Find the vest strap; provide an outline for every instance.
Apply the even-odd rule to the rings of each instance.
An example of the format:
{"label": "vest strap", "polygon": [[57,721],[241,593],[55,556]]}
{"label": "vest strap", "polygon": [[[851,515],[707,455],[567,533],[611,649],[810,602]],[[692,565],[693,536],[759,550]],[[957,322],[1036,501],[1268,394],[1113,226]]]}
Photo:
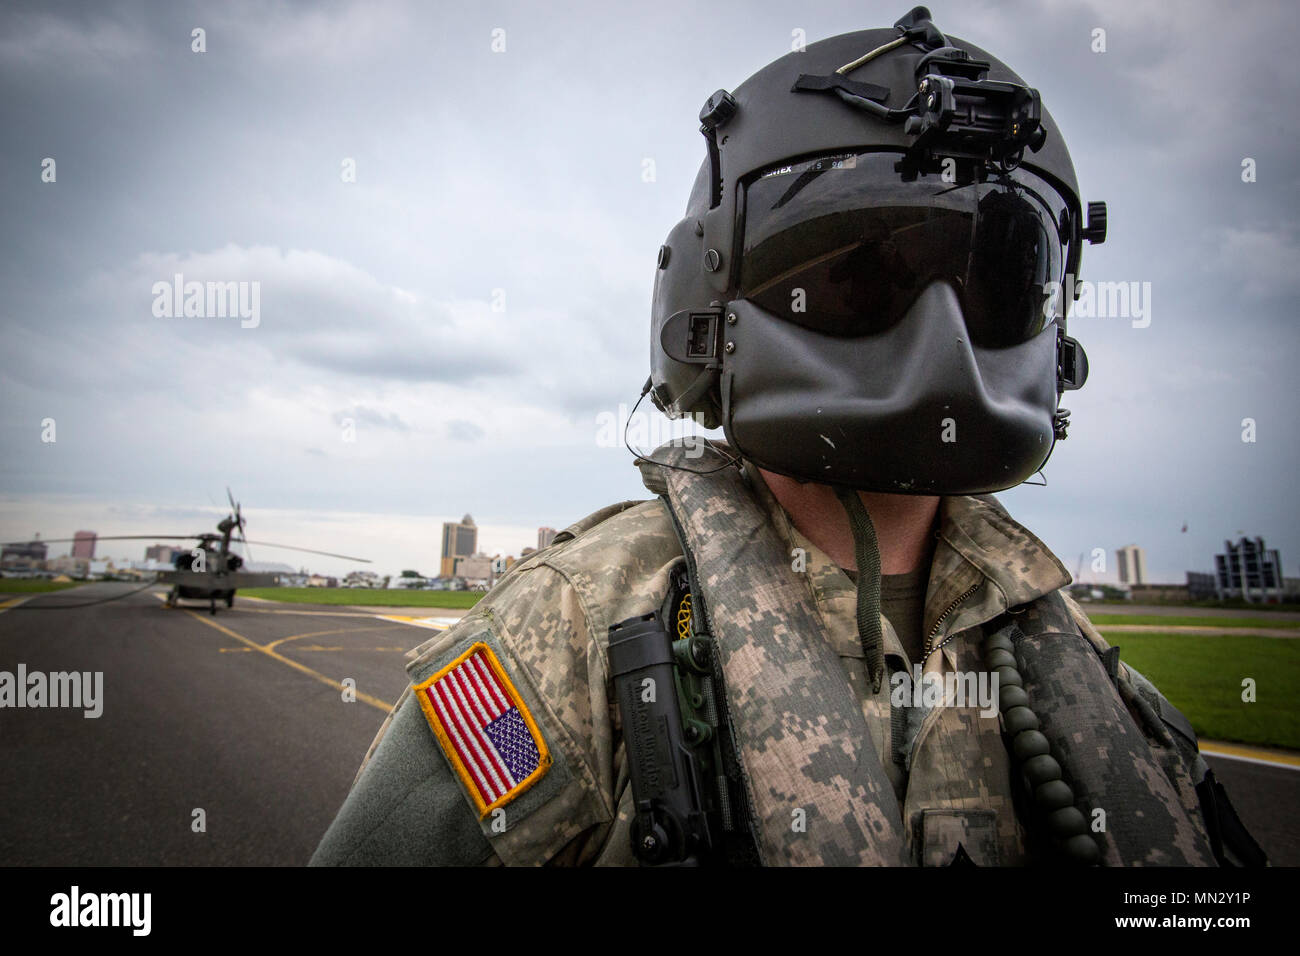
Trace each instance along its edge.
{"label": "vest strap", "polygon": [[668,445],[655,452],[667,485],[667,504],[693,557],[701,594],[693,599],[713,640],[726,691],[737,754],[744,769],[760,852],[765,863],[796,865],[907,865],[899,807],[891,784],[872,745],[865,718],[817,615],[812,612],[808,584],[794,571],[784,545],[735,468],[703,474],[717,456],[687,458],[681,445]]}
{"label": "vest strap", "polygon": [[[1028,699],[1076,797],[1076,805],[1084,814],[1101,849],[1103,865],[1216,866],[1216,861],[1203,827],[1188,813],[1145,736],[1126,709],[1100,657],[1083,635],[1065,628],[1071,617],[1057,593],[1031,603],[1032,613],[997,620],[989,626],[1000,629],[1010,638]],[[1096,810],[1104,811],[1104,830],[1092,830]]]}

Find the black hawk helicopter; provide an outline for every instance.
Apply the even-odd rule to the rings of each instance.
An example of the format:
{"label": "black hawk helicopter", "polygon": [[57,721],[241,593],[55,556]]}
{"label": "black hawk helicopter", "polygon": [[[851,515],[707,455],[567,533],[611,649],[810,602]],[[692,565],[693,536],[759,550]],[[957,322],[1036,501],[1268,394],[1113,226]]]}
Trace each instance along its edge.
{"label": "black hawk helicopter", "polygon": [[[266,542],[249,542],[244,535],[245,520],[238,505],[227,487],[227,494],[232,512],[217,524],[217,533],[103,536],[96,541],[121,540],[193,540],[198,543],[189,552],[182,551],[174,557],[174,570],[157,572],[156,582],[172,585],[165,600],[166,607],[175,607],[178,600],[208,601],[210,613],[216,615],[217,601],[223,601],[228,608],[233,606],[235,593],[240,588],[274,587],[278,585],[278,574],[241,571],[243,558],[229,549],[234,536],[246,551],[249,544],[279,549],[298,551],[364,563],[371,563],[367,559],[310,549]],[[44,544],[71,542],[76,539],[40,539]],[[29,542],[10,542],[6,545],[33,543]]]}

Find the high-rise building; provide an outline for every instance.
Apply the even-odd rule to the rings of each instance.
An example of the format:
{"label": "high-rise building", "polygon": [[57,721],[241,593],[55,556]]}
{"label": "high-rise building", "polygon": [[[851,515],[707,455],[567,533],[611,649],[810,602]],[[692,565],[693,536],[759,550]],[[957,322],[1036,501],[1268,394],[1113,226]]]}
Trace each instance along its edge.
{"label": "high-rise building", "polygon": [[47,546],[39,540],[39,534],[34,539],[28,542],[17,542],[5,545],[0,551],[0,566],[6,569],[19,570],[32,570],[39,569],[47,559]]}
{"label": "high-rise building", "polygon": [[445,578],[456,577],[456,559],[471,557],[477,553],[477,529],[470,514],[466,514],[460,523],[447,522],[443,524],[443,533],[440,568],[440,576]]}
{"label": "high-rise building", "polygon": [[555,529],[547,527],[539,527],[538,532],[538,539],[537,550],[543,550],[552,544],[557,533]]}
{"label": "high-rise building", "polygon": [[1122,584],[1139,585],[1147,583],[1145,556],[1143,549],[1135,545],[1129,545],[1117,549],[1116,553],[1120,580]]}
{"label": "high-rise building", "polygon": [[79,531],[75,533],[71,554],[71,557],[89,560],[94,558],[97,535],[94,531]]}
{"label": "high-rise building", "polygon": [[1214,556],[1217,599],[1241,598],[1248,602],[1275,602],[1281,600],[1285,588],[1279,552],[1275,549],[1266,549],[1263,537],[1243,538],[1236,544],[1225,540],[1225,553]]}

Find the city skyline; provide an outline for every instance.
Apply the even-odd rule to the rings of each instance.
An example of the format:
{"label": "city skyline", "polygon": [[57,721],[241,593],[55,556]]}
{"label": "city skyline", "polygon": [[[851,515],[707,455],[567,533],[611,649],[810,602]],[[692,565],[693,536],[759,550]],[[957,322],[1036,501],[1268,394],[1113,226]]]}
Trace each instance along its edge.
{"label": "city skyline", "polygon": [[[1077,568],[1059,554],[1075,583],[1098,584],[1184,585],[1188,583],[1188,574],[1216,574],[1216,565],[1222,557],[1222,548],[1218,547],[1207,555],[1199,555],[1199,565],[1190,565],[1171,577],[1152,576],[1147,570],[1145,548],[1132,543],[1105,550],[1105,571],[1095,571],[1096,553],[1081,553]],[[316,557],[301,561],[276,560],[274,549],[264,549],[264,553],[250,563],[260,566],[282,563],[296,573],[303,571],[342,577],[350,571],[370,570],[382,577],[386,574],[395,577],[402,570],[415,569],[428,579],[453,576],[443,573],[441,553],[434,555],[423,563],[397,561],[388,566],[375,561],[368,565],[352,564]],[[541,550],[532,544],[477,549],[473,556],[522,559],[528,549]],[[1136,580],[1124,581],[1124,551],[1133,548],[1140,557],[1138,565],[1142,570]],[[116,554],[108,555],[108,560],[122,560],[129,563],[148,561],[148,552],[159,546],[168,547],[164,542],[143,545],[144,557],[138,559]],[[517,533],[517,529],[491,528],[491,540],[496,541]],[[1288,575],[1284,560],[1279,560],[1284,579],[1300,578],[1300,563],[1290,565],[1296,572]],[[552,540],[557,529],[539,525],[534,531],[540,544],[544,531]],[[11,543],[47,543],[43,537],[11,539]],[[446,526],[458,526],[470,515],[466,514],[460,521],[440,522],[445,534]],[[1238,532],[1234,537],[1252,541],[1268,535],[1243,535]],[[63,555],[49,554],[48,560],[71,557],[71,549]],[[426,573],[424,568],[433,566],[434,561],[438,562],[437,573]],[[231,548],[242,554],[244,550],[235,540]],[[1232,545],[1232,537],[1221,540],[1221,544]],[[1269,554],[1280,554],[1280,549],[1269,548]],[[488,530],[474,523],[475,530]],[[86,532],[102,538],[97,532]]]}
{"label": "city skyline", "polygon": [[[98,563],[106,561],[119,567],[133,567],[155,561],[164,564],[170,564],[170,557],[159,557],[162,551],[173,552],[186,549],[184,544],[168,544],[163,541],[150,543],[134,541],[118,551],[111,551],[112,546],[126,543],[112,540],[103,542],[110,550],[90,559]],[[62,553],[47,553],[43,559],[49,561],[78,557],[72,553],[76,541],[57,536],[46,539],[39,532],[26,539],[12,539],[4,542],[6,554],[29,551],[32,546],[39,546],[45,553],[51,541],[68,545]],[[270,570],[273,564],[287,572],[316,571],[311,565],[312,561],[327,562],[332,571],[335,565],[331,560],[314,556],[297,561],[260,558],[248,562],[248,570]],[[483,551],[476,546],[469,556],[519,559],[538,549],[532,544],[523,544],[513,548]],[[375,571],[377,561],[367,565],[352,563],[347,566],[352,571]],[[540,525],[536,530],[538,541],[546,532],[553,540],[556,530]],[[237,540],[231,540],[231,550],[245,556],[246,547]],[[132,557],[128,552],[138,545],[142,548],[143,557]],[[437,573],[421,574],[428,578],[453,576],[443,574],[441,565]],[[93,536],[98,541],[108,536],[92,531],[79,533]],[[265,554],[286,554],[279,549],[265,548]],[[427,565],[403,565],[402,570],[410,569],[419,570]],[[456,527],[460,522],[444,522],[444,531],[449,526]],[[396,576],[399,572],[393,568],[391,575]],[[338,576],[343,576],[346,572],[338,572]]]}

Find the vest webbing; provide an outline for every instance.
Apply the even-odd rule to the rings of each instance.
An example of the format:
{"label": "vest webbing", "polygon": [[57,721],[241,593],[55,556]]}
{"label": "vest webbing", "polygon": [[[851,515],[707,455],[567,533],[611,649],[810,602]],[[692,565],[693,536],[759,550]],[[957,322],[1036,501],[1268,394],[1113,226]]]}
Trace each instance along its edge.
{"label": "vest webbing", "polygon": [[[664,467],[668,505],[693,560],[700,595],[692,596],[696,614],[702,613],[720,663],[736,752],[743,767],[759,852],[764,864],[813,865],[906,865],[899,807],[891,784],[872,745],[866,719],[812,608],[807,584],[794,569],[782,540],[733,467],[702,475]],[[699,461],[687,459],[680,446],[670,446],[680,468],[699,467]],[[670,448],[655,453],[661,462]]]}
{"label": "vest webbing", "polygon": [[[1025,692],[1067,780],[1075,792],[1077,806],[1091,825],[1096,810],[1104,812],[1104,830],[1092,830],[1105,865],[1214,866],[1217,862],[1202,823],[1184,805],[1147,738],[1132,717],[1093,645],[1077,630],[1060,596],[1054,593],[1029,604],[1019,615],[1004,615],[991,624],[1011,637]],[[1179,764],[1179,772],[1191,771]]]}
{"label": "vest webbing", "polygon": [[[693,570],[696,612],[715,643],[730,716],[732,740],[742,766],[759,852],[765,864],[912,865],[903,840],[901,813],[892,787],[873,746],[865,717],[820,620],[806,576],[796,572],[784,542],[736,467],[713,470],[722,459],[672,443],[659,448],[642,470],[653,469]],[[1094,809],[1105,810],[1105,830],[1094,833],[1107,865],[1215,865],[1214,856],[1200,821],[1184,806],[1142,731],[1132,719],[1097,652],[1074,625],[1059,595],[1053,593],[984,626],[1010,629],[1025,688],[1081,812],[1092,822]]]}

